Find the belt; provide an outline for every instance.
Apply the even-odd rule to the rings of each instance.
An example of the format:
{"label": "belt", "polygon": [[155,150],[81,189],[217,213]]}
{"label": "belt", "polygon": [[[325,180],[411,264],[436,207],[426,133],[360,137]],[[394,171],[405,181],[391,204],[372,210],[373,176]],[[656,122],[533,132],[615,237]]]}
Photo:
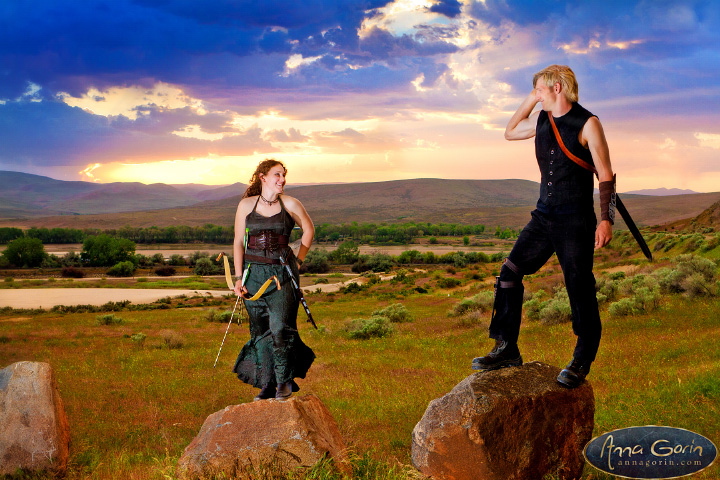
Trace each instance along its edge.
{"label": "belt", "polygon": [[279,259],[265,257],[248,254],[244,254],[244,260],[252,263],[275,264],[279,264],[281,263]]}
{"label": "belt", "polygon": [[266,252],[274,252],[279,250],[288,246],[289,242],[289,237],[286,235],[279,234],[269,230],[264,230],[255,235],[251,235],[248,237],[247,248],[254,250],[263,250]]}

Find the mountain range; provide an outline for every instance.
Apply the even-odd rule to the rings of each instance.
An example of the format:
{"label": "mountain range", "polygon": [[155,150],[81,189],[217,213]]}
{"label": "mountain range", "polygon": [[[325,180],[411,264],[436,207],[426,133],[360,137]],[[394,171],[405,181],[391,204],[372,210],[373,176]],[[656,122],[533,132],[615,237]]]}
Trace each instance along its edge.
{"label": "mountain range", "polygon": [[[16,172],[0,172],[0,226],[88,228],[112,229],[128,225],[139,227],[182,225],[194,226],[207,224],[232,225],[238,202],[246,187],[242,184],[214,187],[195,184],[181,185],[126,183],[101,184],[86,182],[69,182]],[[526,180],[472,180],[413,179],[381,182],[308,185],[288,188],[288,193],[302,202],[316,224],[356,222],[392,223],[411,221],[420,222],[498,225],[519,228],[529,221],[529,213],[537,201],[540,184]],[[653,195],[622,194],[623,200],[639,227],[669,223],[700,215],[708,206],[720,200],[720,192],[657,196]],[[624,228],[623,222],[619,220],[617,227]]]}

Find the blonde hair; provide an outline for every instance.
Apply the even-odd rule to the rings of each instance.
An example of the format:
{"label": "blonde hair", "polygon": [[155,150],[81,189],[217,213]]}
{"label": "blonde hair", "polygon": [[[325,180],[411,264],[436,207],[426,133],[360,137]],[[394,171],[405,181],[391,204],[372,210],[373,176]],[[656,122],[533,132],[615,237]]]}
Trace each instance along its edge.
{"label": "blonde hair", "polygon": [[574,72],[568,66],[562,65],[550,65],[533,76],[533,87],[535,87],[538,79],[543,78],[545,85],[552,89],[556,83],[560,83],[563,93],[568,101],[573,103],[578,102],[578,84]]}
{"label": "blonde hair", "polygon": [[243,198],[249,197],[261,194],[262,190],[260,175],[266,175],[274,167],[278,165],[282,166],[285,174],[287,174],[287,170],[283,163],[274,159],[267,159],[259,163],[250,180],[249,185],[244,194]]}

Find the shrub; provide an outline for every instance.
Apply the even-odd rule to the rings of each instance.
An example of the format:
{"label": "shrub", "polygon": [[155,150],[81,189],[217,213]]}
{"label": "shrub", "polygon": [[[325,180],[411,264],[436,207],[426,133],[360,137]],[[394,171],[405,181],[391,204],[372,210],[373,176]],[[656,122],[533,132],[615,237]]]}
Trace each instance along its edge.
{"label": "shrub", "polygon": [[118,325],[123,323],[123,319],[112,314],[107,314],[105,315],[98,315],[96,318],[96,325]]}
{"label": "shrub", "polygon": [[491,311],[494,300],[494,295],[492,291],[483,291],[469,298],[465,298],[455,305],[450,315],[456,316],[465,315],[471,312],[484,312]]}
{"label": "shrub", "polygon": [[41,268],[57,268],[62,267],[62,263],[61,259],[57,255],[51,254],[46,254],[42,261],[40,265]]}
{"label": "shrub", "polygon": [[212,323],[212,322],[225,323],[229,322],[232,312],[228,310],[224,311],[214,310],[207,311],[206,320]]}
{"label": "shrub", "polygon": [[350,265],[355,263],[359,258],[359,247],[352,239],[341,243],[336,250],[329,255],[330,259],[339,264],[343,264]]}
{"label": "shrub", "polygon": [[682,287],[686,296],[693,298],[700,296],[715,296],[717,292],[717,288],[712,283],[708,281],[706,277],[699,272],[695,272],[686,277],[682,281]]}
{"label": "shrub", "polygon": [[218,269],[211,259],[207,257],[201,257],[196,260],[194,270],[194,275],[206,276],[215,274],[218,270]]}
{"label": "shrub", "polygon": [[135,270],[135,265],[130,261],[125,261],[118,263],[109,269],[108,268],[107,274],[111,276],[118,277],[128,277],[132,276]]}
{"label": "shrub", "polygon": [[352,339],[369,339],[374,337],[381,338],[389,335],[394,331],[388,319],[384,317],[374,316],[369,319],[356,319],[349,323],[348,330],[348,336]]}
{"label": "shrub", "polygon": [[161,253],[157,253],[151,256],[151,258],[152,264],[159,265],[165,265],[166,263],[164,255]]}
{"label": "shrub", "polygon": [[352,293],[358,293],[362,291],[363,290],[363,286],[356,282],[350,282],[345,286],[340,288],[340,292],[345,294]]}
{"label": "shrub", "polygon": [[330,270],[329,259],[329,254],[323,250],[310,250],[307,254],[302,265],[299,269],[300,273],[325,273]]}
{"label": "shrub", "polygon": [[381,316],[386,318],[392,323],[397,323],[410,322],[414,319],[412,317],[404,305],[399,303],[395,303],[386,307],[382,309],[375,310],[372,314],[372,316]]}
{"label": "shrub", "polygon": [[165,346],[170,349],[178,349],[182,348],[185,344],[185,338],[179,333],[173,330],[161,330],[160,334]]}
{"label": "shrub", "polygon": [[79,267],[83,265],[82,260],[80,255],[76,252],[69,252],[64,256],[62,257],[61,262],[63,266],[70,267]]}
{"label": "shrub", "polygon": [[457,286],[461,284],[461,281],[457,279],[450,277],[446,277],[448,278],[440,278],[437,283],[438,287],[447,289],[456,287]]}
{"label": "shrub", "polygon": [[179,254],[174,254],[170,256],[169,263],[171,265],[178,266],[182,266],[186,265],[186,262],[185,257]]}
{"label": "shrub", "polygon": [[461,268],[467,265],[467,260],[464,255],[463,252],[455,252],[452,256],[452,262],[455,267],[460,268]]}
{"label": "shrub", "polygon": [[572,313],[566,288],[563,287],[557,291],[553,298],[549,300],[539,312],[539,319],[543,324],[552,325],[570,321],[572,317]]}
{"label": "shrub", "polygon": [[543,308],[546,307],[549,301],[546,297],[549,297],[548,293],[544,290],[540,289],[532,295],[532,297],[523,304],[523,309],[525,313],[527,319],[532,320],[540,320],[540,313]]}
{"label": "shrub", "polygon": [[171,266],[163,266],[156,268],[154,271],[156,275],[161,276],[173,276],[176,272],[175,268]]}
{"label": "shrub", "polygon": [[637,306],[635,302],[634,298],[623,298],[618,301],[611,303],[609,307],[608,306],[608,311],[611,316],[617,317],[630,315],[638,312]]}
{"label": "shrub", "polygon": [[85,278],[85,274],[81,269],[69,266],[63,268],[61,272],[61,276],[65,278]]}
{"label": "shrub", "polygon": [[133,342],[140,347],[142,347],[147,336],[145,334],[141,333],[136,333],[130,336],[130,337]]}
{"label": "shrub", "polygon": [[693,255],[680,255],[675,259],[676,265],[676,269],[671,269],[666,267],[656,270],[653,274],[662,292],[667,293],[685,293],[688,297],[703,296],[712,296],[717,293],[714,284],[717,274],[717,267],[715,263],[709,259]]}
{"label": "shrub", "polygon": [[597,292],[605,297],[606,299],[611,301],[618,297],[619,289],[619,282],[610,278],[603,278],[597,283],[596,288]]}
{"label": "shrub", "polygon": [[380,253],[374,253],[371,255],[361,255],[356,263],[352,266],[352,271],[358,273],[362,273],[370,270],[374,272],[387,272],[393,267],[394,263],[393,257],[389,255]]}

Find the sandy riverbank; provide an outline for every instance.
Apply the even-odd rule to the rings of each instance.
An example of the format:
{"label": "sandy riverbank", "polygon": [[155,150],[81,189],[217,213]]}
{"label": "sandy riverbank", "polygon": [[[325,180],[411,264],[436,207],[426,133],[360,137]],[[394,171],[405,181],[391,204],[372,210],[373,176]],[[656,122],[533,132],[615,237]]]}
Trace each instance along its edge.
{"label": "sandy riverbank", "polygon": [[19,309],[50,308],[59,305],[71,306],[78,305],[102,305],[111,301],[118,302],[128,300],[135,304],[151,303],[157,300],[168,296],[173,297],[181,295],[211,295],[217,298],[228,293],[224,291],[165,289],[133,289],[111,288],[43,288],[41,289],[14,289],[0,290],[0,307],[10,307]]}

